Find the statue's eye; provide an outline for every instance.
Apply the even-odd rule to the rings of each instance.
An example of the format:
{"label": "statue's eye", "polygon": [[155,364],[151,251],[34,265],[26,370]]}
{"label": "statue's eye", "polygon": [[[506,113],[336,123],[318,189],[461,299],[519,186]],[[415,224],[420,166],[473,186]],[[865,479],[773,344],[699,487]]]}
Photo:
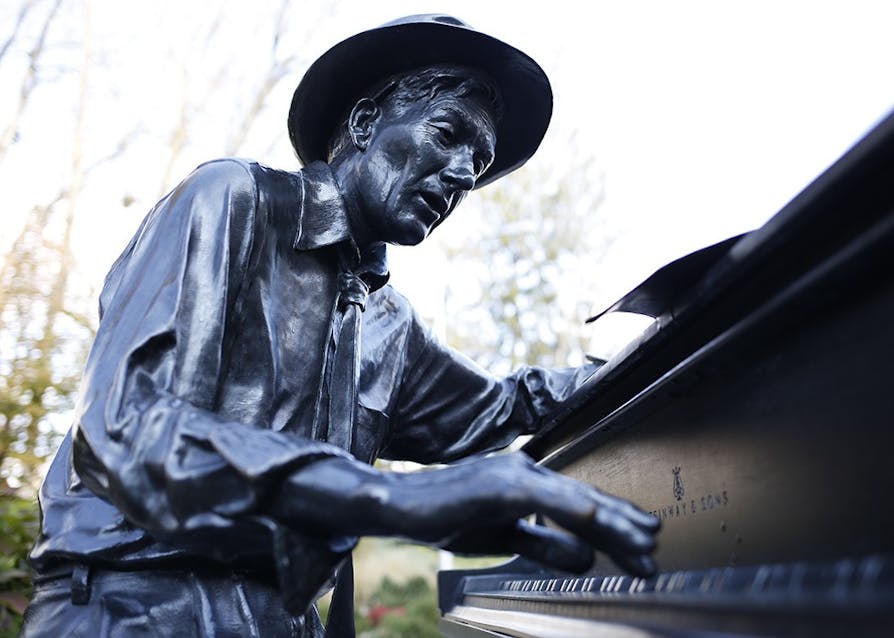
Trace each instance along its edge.
{"label": "statue's eye", "polygon": [[450,124],[444,123],[437,123],[433,125],[436,131],[438,139],[443,145],[449,145],[454,142],[455,136],[453,128]]}

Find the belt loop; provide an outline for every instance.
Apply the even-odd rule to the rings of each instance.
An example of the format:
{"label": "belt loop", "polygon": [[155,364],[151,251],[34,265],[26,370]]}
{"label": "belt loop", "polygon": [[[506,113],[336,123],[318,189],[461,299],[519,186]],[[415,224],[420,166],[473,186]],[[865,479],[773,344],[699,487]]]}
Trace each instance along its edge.
{"label": "belt loop", "polygon": [[71,601],[73,605],[86,605],[89,601],[91,593],[90,578],[90,567],[83,563],[78,563],[73,567],[71,578]]}

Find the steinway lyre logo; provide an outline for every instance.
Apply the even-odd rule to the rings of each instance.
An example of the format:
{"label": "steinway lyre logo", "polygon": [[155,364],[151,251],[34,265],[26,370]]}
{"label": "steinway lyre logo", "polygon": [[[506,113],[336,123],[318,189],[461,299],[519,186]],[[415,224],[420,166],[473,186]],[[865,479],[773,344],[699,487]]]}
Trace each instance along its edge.
{"label": "steinway lyre logo", "polygon": [[684,488],[680,474],[682,469],[678,466],[672,469],[673,475],[673,494],[677,501],[681,501],[684,495]]}

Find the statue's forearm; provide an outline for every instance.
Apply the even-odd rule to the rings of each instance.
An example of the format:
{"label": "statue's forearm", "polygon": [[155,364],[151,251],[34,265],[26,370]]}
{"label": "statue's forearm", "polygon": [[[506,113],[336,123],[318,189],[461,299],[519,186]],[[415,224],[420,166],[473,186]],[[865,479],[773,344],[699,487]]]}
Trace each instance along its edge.
{"label": "statue's forearm", "polygon": [[364,464],[344,458],[332,458],[318,461],[293,473],[285,482],[271,505],[271,514],[297,530],[328,534],[402,536],[428,542],[436,542],[455,531],[455,526],[477,515],[484,516],[484,508],[493,503],[495,494],[484,494],[476,478],[480,473],[475,463],[437,470],[407,474],[383,472]]}

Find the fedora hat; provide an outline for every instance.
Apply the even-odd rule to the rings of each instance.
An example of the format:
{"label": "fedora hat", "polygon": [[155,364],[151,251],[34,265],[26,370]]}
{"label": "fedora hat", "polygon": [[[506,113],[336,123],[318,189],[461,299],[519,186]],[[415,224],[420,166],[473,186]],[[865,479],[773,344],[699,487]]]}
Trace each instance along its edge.
{"label": "fedora hat", "polygon": [[493,78],[502,97],[503,109],[501,120],[497,123],[495,156],[492,164],[476,183],[476,188],[491,182],[521,166],[534,154],[545,133],[552,113],[552,94],[547,75],[534,60],[514,47],[474,29],[457,18],[441,14],[423,14],[400,18],[374,29],[357,34],[332,47],[312,64],[295,90],[289,111],[288,128],[292,145],[303,164],[326,159],[329,138],[354,104],[374,84],[395,74],[434,64],[457,64],[481,69]]}

